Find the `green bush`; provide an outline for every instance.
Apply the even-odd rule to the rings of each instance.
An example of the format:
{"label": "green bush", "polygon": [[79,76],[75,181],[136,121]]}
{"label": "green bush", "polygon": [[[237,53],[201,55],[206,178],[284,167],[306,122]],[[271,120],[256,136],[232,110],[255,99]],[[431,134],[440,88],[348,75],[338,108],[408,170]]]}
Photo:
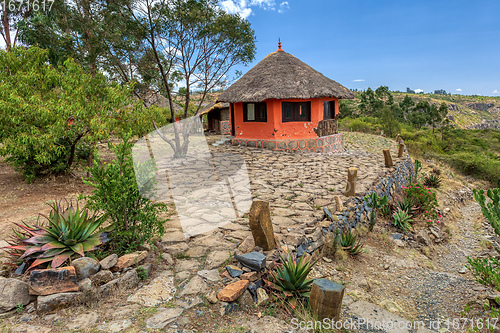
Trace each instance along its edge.
{"label": "green bush", "polygon": [[472,259],[468,257],[468,261],[469,265],[466,267],[475,275],[476,281],[484,285],[489,285],[493,287],[498,291],[500,291],[500,263],[498,258],[490,257],[492,258],[480,258]]}
{"label": "green bush", "polygon": [[482,213],[483,215],[494,229],[495,233],[500,236],[500,194],[499,196],[500,188],[490,189],[486,192],[488,197],[491,201],[486,203],[486,197],[484,194],[484,190],[480,190],[474,189],[473,191],[474,195],[474,199],[478,202],[481,207]]}
{"label": "green bush", "polygon": [[[116,253],[121,253],[133,251],[139,246],[147,242],[152,243],[155,237],[161,237],[164,232],[164,220],[158,216],[161,212],[167,212],[167,206],[162,203],[155,203],[141,195],[137,185],[131,153],[131,148],[133,144],[129,142],[130,136],[124,136],[123,142],[112,148],[116,155],[116,159],[111,163],[100,164],[98,158],[94,162],[94,166],[90,168],[91,176],[83,182],[94,187],[93,194],[87,197],[87,205],[92,209],[101,210],[109,214],[111,221],[111,228],[110,241],[107,245],[107,249]],[[140,167],[148,168],[147,164]]]}
{"label": "green bush", "polygon": [[404,186],[403,189],[406,197],[411,200],[414,204],[421,212],[434,210],[438,205],[436,193],[426,186],[419,183],[413,183],[408,186]]}

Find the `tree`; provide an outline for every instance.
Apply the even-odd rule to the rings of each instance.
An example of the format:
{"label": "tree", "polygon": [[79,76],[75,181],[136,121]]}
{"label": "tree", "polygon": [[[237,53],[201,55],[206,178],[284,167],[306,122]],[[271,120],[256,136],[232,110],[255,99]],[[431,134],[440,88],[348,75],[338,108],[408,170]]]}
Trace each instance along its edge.
{"label": "tree", "polygon": [[0,155],[8,156],[7,160],[31,182],[38,175],[48,173],[57,173],[69,170],[77,159],[79,150],[86,150],[87,156],[93,144],[108,137],[111,131],[128,131],[135,130],[134,134],[141,134],[152,127],[148,125],[152,116],[158,116],[158,112],[152,110],[152,114],[144,112],[129,100],[131,87],[110,84],[105,76],[99,73],[93,75],[85,73],[83,68],[70,59],[58,68],[48,65],[48,52],[33,46],[27,49],[21,48],[12,48],[10,52],[0,51],[0,140],[3,144],[0,150]]}
{"label": "tree", "polygon": [[412,125],[419,129],[423,126],[428,123],[430,119],[429,118],[431,106],[428,101],[424,100],[420,100],[408,115],[408,119]]}
{"label": "tree", "polygon": [[339,99],[339,118],[342,119],[348,117],[353,117],[354,115],[354,111],[355,109],[353,105],[353,102],[354,101],[341,99],[340,101]]}
{"label": "tree", "polygon": [[[187,117],[191,102],[191,94],[195,89],[202,93],[195,112],[200,110],[207,92],[224,84],[227,74],[232,67],[239,64],[248,64],[255,57],[255,37],[248,21],[237,15],[228,14],[218,7],[216,0],[117,0],[106,2],[96,2],[88,0],[77,0],[73,2],[65,2],[57,7],[48,24],[39,24],[33,19],[23,29],[24,40],[28,43],[37,43],[50,49],[54,59],[65,58],[59,55],[70,54],[93,73],[100,69],[105,70],[113,80],[123,83],[135,83],[134,93],[146,103],[146,97],[152,93],[161,94],[169,100],[172,123],[176,121],[174,105],[174,85],[183,79],[185,86],[183,117]],[[187,146],[187,133],[182,133],[184,142],[180,142],[179,126],[174,125],[175,139],[169,143],[177,154],[183,155]],[[43,37],[46,30],[48,38]]]}
{"label": "tree", "polygon": [[[0,3],[0,34],[6,46],[6,51],[9,51],[16,46],[18,39],[18,31],[16,28],[19,23],[20,22],[28,17],[33,14],[33,10],[30,10],[34,7],[27,6],[22,4],[22,1],[20,6],[19,1],[9,1],[5,0]],[[37,9],[41,10],[40,8]]]}
{"label": "tree", "polygon": [[382,127],[384,131],[389,137],[393,137],[395,136],[398,131],[399,133],[400,127],[399,123],[395,118],[393,110],[388,106],[386,106],[379,112],[379,116],[382,122]]}

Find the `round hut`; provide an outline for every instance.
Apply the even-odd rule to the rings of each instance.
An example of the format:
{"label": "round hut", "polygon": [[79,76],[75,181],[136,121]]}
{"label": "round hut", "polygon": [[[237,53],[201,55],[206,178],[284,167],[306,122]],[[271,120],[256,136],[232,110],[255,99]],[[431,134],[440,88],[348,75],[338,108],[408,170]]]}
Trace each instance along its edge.
{"label": "round hut", "polygon": [[339,110],[339,99],[354,99],[354,94],[342,85],[326,77],[292,55],[283,51],[280,42],[278,50],[268,55],[220,95],[216,102],[223,102],[230,103],[230,111],[231,133],[234,137],[233,144],[277,150],[316,152],[333,152],[340,151],[343,147],[342,134],[337,133],[337,121]]}

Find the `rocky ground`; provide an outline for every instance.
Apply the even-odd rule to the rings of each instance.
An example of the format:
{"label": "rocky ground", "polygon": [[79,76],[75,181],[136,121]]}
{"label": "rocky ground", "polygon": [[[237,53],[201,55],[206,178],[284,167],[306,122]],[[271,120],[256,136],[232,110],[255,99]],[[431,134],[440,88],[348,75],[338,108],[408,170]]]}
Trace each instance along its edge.
{"label": "rocky ground", "polygon": [[[224,303],[213,296],[232,280],[224,271],[226,264],[237,264],[234,254],[243,254],[254,249],[247,216],[241,215],[232,223],[220,225],[207,232],[187,236],[182,227],[183,220],[174,215],[167,223],[165,236],[150,251],[144,262],[152,264],[152,272],[146,280],[142,280],[132,289],[119,289],[111,295],[100,297],[92,293],[86,294],[82,304],[47,313],[38,313],[32,304],[4,315],[0,328],[7,332],[66,332],[70,331],[95,332],[143,332],[160,330],[170,332],[298,332],[290,314],[274,304],[257,306],[243,296],[235,303]],[[327,277],[345,285],[346,292],[342,320],[356,320],[360,318],[385,319],[392,321],[423,321],[427,328],[433,321],[458,318],[467,303],[483,304],[492,290],[476,283],[470,272],[464,269],[468,257],[489,251],[490,244],[499,239],[483,220],[478,205],[472,201],[470,189],[484,184],[472,183],[439,165],[443,172],[443,185],[438,191],[444,219],[439,236],[416,237],[425,227],[423,221],[416,221],[413,232],[402,235],[386,221],[380,220],[372,233],[361,227],[358,233],[365,244],[363,253],[357,256],[334,256],[326,250],[317,254],[320,260],[313,270],[312,277]],[[346,132],[346,152],[339,155],[300,155],[276,153],[249,148],[224,146],[211,147],[212,153],[238,155],[244,160],[248,175],[251,198],[268,201],[271,207],[273,226],[281,248],[291,251],[306,237],[321,237],[317,231],[324,220],[321,206],[328,206],[335,212],[334,196],[340,195],[346,184],[346,168],[353,166],[358,167],[358,193],[363,193],[384,172],[382,150],[389,148],[395,157],[396,143],[383,137]],[[439,332],[460,332],[465,330],[447,329],[441,325]],[[362,329],[350,332],[381,332],[385,330]],[[270,263],[276,252],[264,252]],[[425,172],[437,164],[427,160]],[[413,332],[405,329],[390,332]]]}

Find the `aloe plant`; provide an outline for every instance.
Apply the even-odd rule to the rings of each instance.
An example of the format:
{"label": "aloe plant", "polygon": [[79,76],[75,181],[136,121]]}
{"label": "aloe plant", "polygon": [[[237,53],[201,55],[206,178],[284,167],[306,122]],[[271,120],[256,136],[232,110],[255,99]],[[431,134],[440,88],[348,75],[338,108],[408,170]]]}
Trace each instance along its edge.
{"label": "aloe plant", "polygon": [[393,213],[393,222],[392,220],[393,225],[402,230],[405,231],[409,230],[411,227],[410,222],[412,222],[411,216],[408,213],[408,211],[399,209],[397,211]]}
{"label": "aloe plant", "polygon": [[45,224],[38,221],[36,225],[30,226],[25,223],[21,224],[15,223],[21,230],[15,232],[14,236],[9,242],[11,245],[5,248],[9,253],[15,257],[17,261],[22,260],[26,265],[29,264],[28,271],[42,264],[47,263],[49,267],[56,268],[60,266],[65,262],[79,256],[84,257],[85,253],[93,250],[99,245],[108,240],[107,233],[96,231],[106,219],[106,215],[98,216],[97,215],[89,216],[88,209],[80,210],[77,202],[75,209],[71,204],[64,206],[56,202],[51,205],[52,209],[48,216],[39,214],[46,219]]}
{"label": "aloe plant", "polygon": [[337,229],[335,232],[335,236],[334,241],[341,246],[343,250],[348,251],[350,254],[355,255],[360,254],[364,245],[361,241],[358,240],[356,235],[349,229],[345,230],[341,232]]}
{"label": "aloe plant", "polygon": [[311,260],[305,259],[305,253],[298,261],[294,261],[290,254],[287,261],[281,255],[282,265],[277,266],[277,268],[269,273],[270,277],[270,281],[267,281],[270,287],[281,292],[285,295],[285,299],[290,296],[290,303],[293,308],[296,303],[297,298],[310,296],[311,285],[314,280],[306,278],[311,271],[316,262],[312,262]]}
{"label": "aloe plant", "polygon": [[493,189],[488,189],[486,194],[491,201],[486,202],[485,190],[479,189],[481,190],[473,189],[474,197],[475,201],[479,203],[483,215],[488,221],[494,229],[495,233],[500,236],[500,188]]}

